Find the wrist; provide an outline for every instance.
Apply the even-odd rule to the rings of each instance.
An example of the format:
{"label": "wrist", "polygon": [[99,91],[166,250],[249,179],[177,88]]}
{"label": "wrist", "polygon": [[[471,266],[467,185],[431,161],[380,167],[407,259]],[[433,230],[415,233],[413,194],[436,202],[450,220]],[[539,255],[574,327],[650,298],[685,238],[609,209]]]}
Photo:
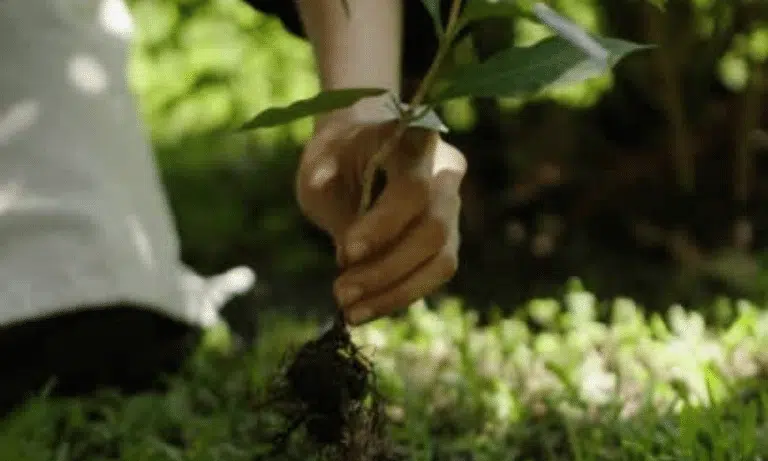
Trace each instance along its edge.
{"label": "wrist", "polygon": [[386,89],[396,94],[400,93],[400,71],[402,48],[402,0],[359,0],[349,1],[350,10],[348,15],[344,13],[339,0],[301,0],[300,4],[322,5],[322,13],[314,15],[308,14],[304,15],[310,38],[313,45],[323,88],[327,90],[360,87],[372,87]]}
{"label": "wrist", "polygon": [[[346,15],[340,0],[298,0],[299,9],[308,36],[312,44],[323,90],[330,90],[350,88],[383,88],[396,95],[400,94],[400,75],[402,32],[402,0],[349,0],[350,12]],[[390,96],[384,95],[380,97],[362,99],[352,107],[320,117],[317,121],[321,125],[324,119],[342,117],[368,120],[380,118]]]}

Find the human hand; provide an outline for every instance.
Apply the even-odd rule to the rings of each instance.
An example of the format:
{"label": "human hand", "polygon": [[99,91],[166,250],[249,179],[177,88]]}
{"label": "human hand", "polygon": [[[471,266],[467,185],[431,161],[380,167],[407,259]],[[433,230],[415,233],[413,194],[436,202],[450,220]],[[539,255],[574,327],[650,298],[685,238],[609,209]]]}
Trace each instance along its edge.
{"label": "human hand", "polygon": [[363,171],[367,162],[396,131],[396,122],[374,124],[357,122],[347,117],[329,117],[319,125],[303,153],[297,177],[297,198],[303,213],[312,221],[331,235],[337,250],[337,261],[342,271],[334,284],[334,294],[348,322],[357,325],[407,306],[447,282],[456,273],[458,262],[460,198],[459,188],[466,169],[465,157],[455,147],[442,140],[437,132],[412,127],[405,132],[382,166],[388,181],[374,205],[363,216],[357,216],[362,193]]}

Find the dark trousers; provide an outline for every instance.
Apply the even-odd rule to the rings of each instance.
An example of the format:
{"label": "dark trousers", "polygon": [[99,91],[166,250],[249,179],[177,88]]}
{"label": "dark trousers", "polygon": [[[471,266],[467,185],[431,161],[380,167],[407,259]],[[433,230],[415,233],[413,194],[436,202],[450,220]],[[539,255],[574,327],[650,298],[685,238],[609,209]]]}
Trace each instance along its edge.
{"label": "dark trousers", "polygon": [[177,371],[194,349],[200,336],[198,329],[137,307],[122,305],[102,309],[77,312],[0,328],[0,416],[22,403],[31,395],[38,394],[54,378],[51,395],[69,396],[86,394],[107,387],[130,393],[152,389],[162,385],[164,375]]}

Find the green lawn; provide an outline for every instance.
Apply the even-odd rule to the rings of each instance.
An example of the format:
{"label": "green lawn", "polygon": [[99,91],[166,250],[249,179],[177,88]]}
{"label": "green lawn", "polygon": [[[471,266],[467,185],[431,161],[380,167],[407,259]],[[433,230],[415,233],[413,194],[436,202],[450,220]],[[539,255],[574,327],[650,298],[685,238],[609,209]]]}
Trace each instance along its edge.
{"label": "green lawn", "polygon": [[[666,316],[646,316],[630,299],[598,304],[592,294],[575,288],[562,300],[534,300],[512,317],[498,318],[488,327],[477,327],[476,316],[454,300],[446,300],[434,310],[416,304],[400,319],[382,319],[353,331],[353,337],[374,362],[380,391],[386,396],[386,412],[393,451],[408,460],[757,460],[768,458],[768,433],[765,421],[768,404],[768,387],[760,382],[768,361],[768,312],[746,302],[720,302],[713,311],[720,320],[707,323],[701,314],[673,306]],[[174,377],[168,393],[127,397],[107,393],[87,399],[55,400],[40,397],[3,422],[0,438],[0,459],[17,461],[114,460],[135,461],[175,460],[232,461],[261,459],[271,446],[265,434],[281,423],[274,413],[255,409],[264,389],[290,350],[317,333],[317,322],[288,320],[270,314],[252,351],[234,351],[223,327],[211,331],[199,353],[181,375]],[[333,453],[322,454],[297,431],[281,459],[335,459]]]}

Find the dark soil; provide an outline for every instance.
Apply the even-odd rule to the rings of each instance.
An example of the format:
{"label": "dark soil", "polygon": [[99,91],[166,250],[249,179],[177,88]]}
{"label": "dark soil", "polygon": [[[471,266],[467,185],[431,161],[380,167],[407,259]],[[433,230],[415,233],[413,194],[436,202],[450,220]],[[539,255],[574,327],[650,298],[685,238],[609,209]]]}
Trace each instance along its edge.
{"label": "dark soil", "polygon": [[282,414],[286,426],[270,438],[274,448],[270,454],[275,457],[284,450],[292,437],[303,425],[307,437],[318,449],[331,450],[342,459],[352,461],[374,460],[379,461],[393,461],[397,459],[386,440],[381,396],[377,391],[371,363],[361,353],[353,342],[343,319],[339,313],[331,329],[318,338],[307,342],[300,348],[274,382],[265,403]]}

